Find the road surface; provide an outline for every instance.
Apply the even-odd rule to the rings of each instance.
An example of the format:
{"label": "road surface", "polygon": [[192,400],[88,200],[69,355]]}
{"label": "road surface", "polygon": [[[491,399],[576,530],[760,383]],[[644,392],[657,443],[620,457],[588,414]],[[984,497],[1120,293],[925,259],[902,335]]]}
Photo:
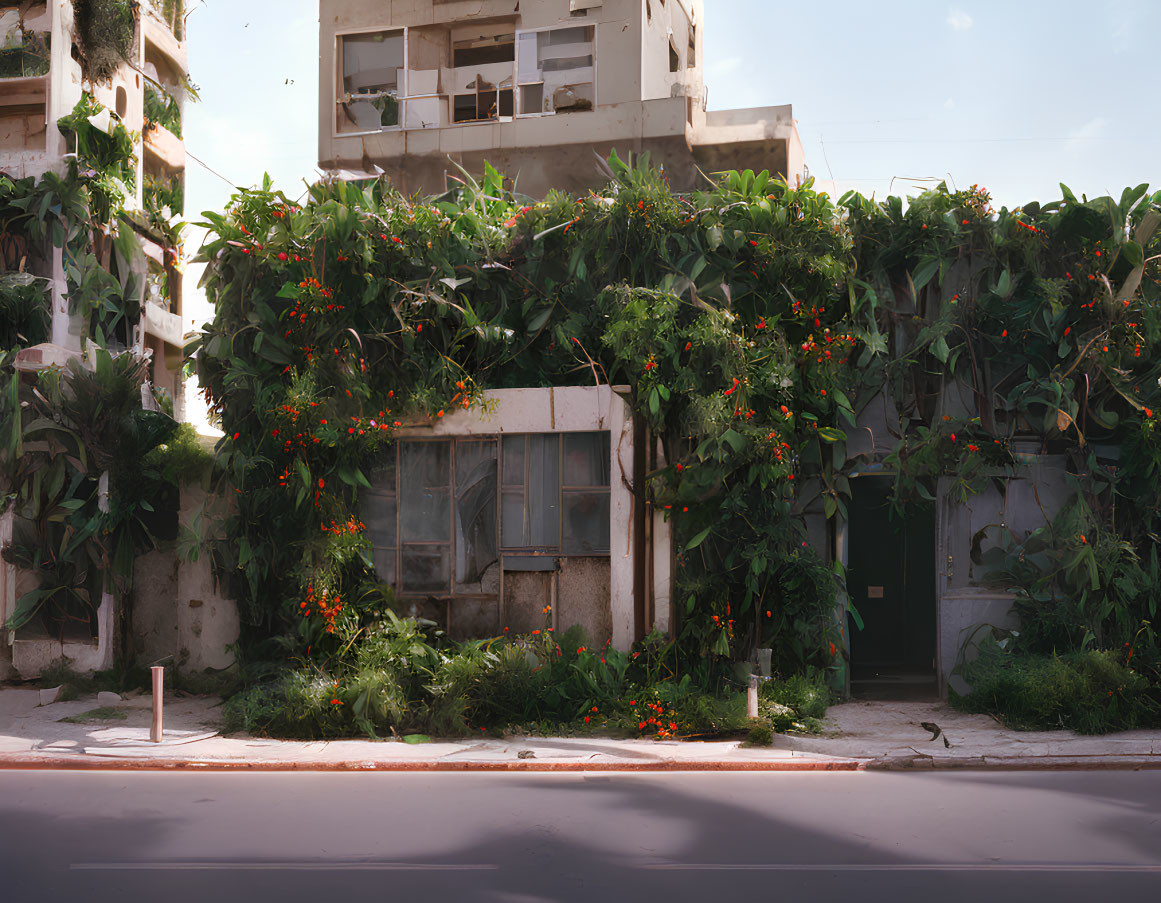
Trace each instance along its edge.
{"label": "road surface", "polygon": [[557,774],[549,773],[173,773],[0,771],[0,899],[8,903],[61,900],[77,903],[156,901],[461,901],[578,901],[887,900],[982,903],[1090,900],[1161,900],[1161,772],[768,773]]}

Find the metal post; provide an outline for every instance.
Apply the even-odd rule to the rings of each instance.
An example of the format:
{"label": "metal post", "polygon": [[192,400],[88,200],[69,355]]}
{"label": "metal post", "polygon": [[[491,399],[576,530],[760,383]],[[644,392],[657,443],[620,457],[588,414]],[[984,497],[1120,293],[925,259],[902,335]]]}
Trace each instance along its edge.
{"label": "metal post", "polygon": [[163,733],[163,703],[164,681],[164,666],[151,666],[152,680],[152,722],[150,736],[151,741],[157,743],[161,742]]}
{"label": "metal post", "polygon": [[751,673],[747,695],[748,707],[748,715],[751,719],[755,719],[759,717],[758,698],[758,675]]}

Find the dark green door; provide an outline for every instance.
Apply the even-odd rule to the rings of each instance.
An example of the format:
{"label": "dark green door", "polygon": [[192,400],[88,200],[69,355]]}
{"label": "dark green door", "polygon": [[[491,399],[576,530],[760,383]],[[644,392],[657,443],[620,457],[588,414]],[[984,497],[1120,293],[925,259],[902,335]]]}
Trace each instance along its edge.
{"label": "dark green door", "polygon": [[852,619],[849,625],[852,673],[854,679],[886,670],[934,673],[936,637],[935,574],[935,504],[919,503],[903,517],[892,512],[890,499],[893,477],[861,476],[851,481],[853,495],[849,509],[849,551],[848,590],[864,625],[860,631]]}

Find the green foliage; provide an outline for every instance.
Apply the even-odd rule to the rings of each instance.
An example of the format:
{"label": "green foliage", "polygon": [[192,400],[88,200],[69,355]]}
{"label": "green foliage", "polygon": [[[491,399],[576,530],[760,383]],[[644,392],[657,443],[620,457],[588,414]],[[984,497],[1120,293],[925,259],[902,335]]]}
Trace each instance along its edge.
{"label": "green foliage", "polygon": [[137,3],[132,0],[74,0],[73,5],[76,38],[81,52],[83,71],[89,82],[98,82],[109,79],[124,62],[132,62],[134,58],[133,45],[137,22]]}
{"label": "green foliage", "polygon": [[[134,194],[136,158],[134,152],[134,137],[115,114],[107,109],[86,92],[82,94],[72,112],[57,121],[57,126],[70,143],[75,142],[78,163],[88,168],[85,175],[94,215],[99,222],[108,223],[112,218],[113,210]],[[98,125],[106,119],[108,123],[107,129]]]}
{"label": "green foliage", "polygon": [[[149,453],[171,435],[177,425],[167,416],[141,409],[140,394],[148,363],[127,353],[115,357],[99,349],[90,371],[79,361],[71,361],[68,370],[49,369],[40,371],[35,389],[27,392],[21,439],[23,450],[13,484],[17,490],[14,541],[3,550],[6,560],[35,572],[39,585],[19,599],[5,626],[17,630],[41,613],[50,620],[45,627],[59,629],[69,618],[91,622],[103,591],[127,596],[132,580],[135,554],[153,547],[152,532],[144,518],[152,512],[163,478],[156,466],[150,466]],[[108,498],[102,498],[101,475],[108,474]]]}
{"label": "green foliage", "polygon": [[759,716],[776,732],[818,733],[821,729],[821,722],[831,701],[831,692],[826,684],[825,673],[818,671],[809,671],[792,675],[786,678],[775,678],[763,681],[759,684]]}
{"label": "green foliage", "polygon": [[952,696],[952,704],[963,711],[988,713],[999,717],[1006,726],[1022,730],[1068,729],[1085,734],[1161,726],[1161,689],[1131,665],[1135,646],[1128,644],[1119,651],[1091,651],[1062,654],[1013,654],[988,637],[980,646],[979,657],[964,668],[964,676],[973,688],[967,696]]}
{"label": "green foliage", "polygon": [[144,89],[144,115],[147,129],[155,124],[162,126],[178,138],[182,138],[182,120],[181,109],[176,99],[162,87],[147,82]]}
{"label": "green foliage", "polygon": [[420,732],[440,736],[463,736],[481,733],[599,733],[666,738],[715,735],[740,731],[746,725],[744,696],[734,687],[707,688],[693,683],[689,674],[663,680],[644,650],[660,651],[653,639],[626,655],[610,648],[590,649],[578,627],[556,640],[548,629],[520,637],[449,643],[427,624],[386,611],[376,611],[348,636],[335,653],[258,680],[229,700],[225,708],[227,729],[281,737],[316,738],[360,735],[374,737]]}
{"label": "green foliage", "polygon": [[41,76],[48,73],[51,59],[51,34],[47,32],[26,31],[22,27],[22,41],[17,45],[0,48],[0,78],[23,78]]}
{"label": "green foliage", "polygon": [[772,746],[774,739],[774,732],[770,724],[765,722],[757,722],[750,729],[745,745],[750,746]]}
{"label": "green foliage", "polygon": [[169,26],[175,38],[179,41],[184,40],[185,18],[185,0],[148,0],[151,6]]}
{"label": "green foliage", "polygon": [[1085,495],[1080,493],[1049,522],[1018,543],[1005,531],[999,544],[980,560],[982,564],[995,563],[992,582],[1019,592],[1015,606],[1022,626],[1017,645],[1023,651],[1045,654],[1060,650],[1085,649],[1095,644],[1099,648],[1117,648],[1135,639],[1142,625],[1155,619],[1161,588],[1161,570],[1156,545],[1152,545],[1143,561],[1132,544],[1103,522]]}
{"label": "green foliage", "polygon": [[50,327],[51,292],[48,280],[27,273],[17,272],[0,274],[0,348],[5,350],[42,343],[48,339]]}
{"label": "green foliage", "polygon": [[205,448],[195,427],[189,423],[178,423],[172,435],[147,455],[144,460],[146,467],[157,471],[165,482],[178,486],[205,482],[213,469],[215,461],[213,453]]}
{"label": "green foliage", "polygon": [[[612,155],[608,186],[581,198],[554,192],[539,203],[510,193],[493,167],[444,196],[420,201],[401,197],[383,183],[320,182],[301,207],[269,185],[237,195],[224,213],[206,214],[205,287],[217,313],[196,349],[200,377],[225,431],[219,458],[239,494],[229,536],[246,618],[258,634],[287,632],[307,592],[348,600],[372,577],[354,529],[328,533],[326,524],[356,524],[360,493],[400,423],[482,403],[492,388],[605,383],[628,386],[630,405],[660,441],[665,455],[633,490],[672,518],[678,554],[675,672],[708,687],[763,645],[772,645],[780,672],[835,668],[840,646],[834,614],[842,578],[805,548],[804,512],[844,518],[850,493],[848,440],[858,412],[885,386],[900,416],[898,447],[886,463],[897,473],[896,504],[933,497],[938,477],[952,477],[952,497],[961,500],[1016,471],[1010,440],[1030,437],[1063,449],[1124,440],[1127,451],[1155,457],[1122,461],[1144,498],[1159,498],[1152,412],[1161,402],[1161,284],[1146,263],[1160,253],[1161,198],[1140,185],[1116,199],[1076,199],[995,212],[985,191],[936,189],[910,201],[828,196],[750,172],[726,174],[709,190],[676,197],[647,162],[634,166]],[[1115,531],[1143,561],[1150,545],[1144,516],[1120,513]],[[297,627],[303,649],[326,632],[323,620]],[[968,400],[952,408],[953,388]],[[1111,508],[1098,514],[1111,531]]]}

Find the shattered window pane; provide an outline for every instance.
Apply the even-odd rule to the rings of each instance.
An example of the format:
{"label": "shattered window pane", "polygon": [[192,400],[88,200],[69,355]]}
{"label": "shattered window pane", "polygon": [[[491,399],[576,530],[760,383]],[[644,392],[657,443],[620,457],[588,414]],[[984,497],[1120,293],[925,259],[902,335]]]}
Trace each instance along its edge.
{"label": "shattered window pane", "polygon": [[402,542],[450,541],[450,442],[404,441],[400,446],[401,487],[399,529]]}
{"label": "shattered window pane", "polygon": [[458,441],[456,445],[456,579],[457,589],[471,590],[480,583],[484,572],[498,560],[496,496],[497,492],[497,447],[495,441]]}
{"label": "shattered window pane", "polygon": [[594,30],[592,26],[551,29],[537,32],[519,33],[517,69],[520,88],[521,114],[591,110],[594,104]]}
{"label": "shattered window pane", "polygon": [[342,74],[339,121],[340,131],[368,131],[399,125],[399,97],[402,92],[402,75],[404,63],[404,34],[401,30],[392,32],[375,32],[367,34],[345,35],[339,37]]}

